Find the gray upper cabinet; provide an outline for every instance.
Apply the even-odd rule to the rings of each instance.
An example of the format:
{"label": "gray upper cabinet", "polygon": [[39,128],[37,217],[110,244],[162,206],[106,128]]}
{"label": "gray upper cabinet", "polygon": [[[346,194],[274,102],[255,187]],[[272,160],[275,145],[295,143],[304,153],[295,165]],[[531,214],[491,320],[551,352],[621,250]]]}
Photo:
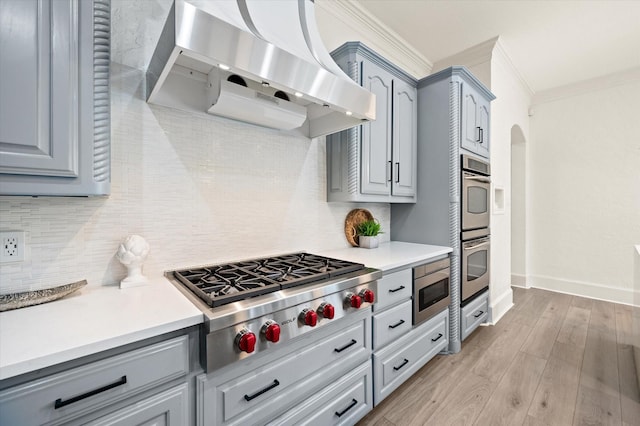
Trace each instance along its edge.
{"label": "gray upper cabinet", "polygon": [[348,42],[331,53],[337,64],[353,79],[376,95],[376,120],[327,137],[327,200],[332,201],[411,203],[416,202],[417,102],[417,81],[359,42]]}
{"label": "gray upper cabinet", "polygon": [[110,0],[1,0],[0,5],[0,133],[0,195],[47,195],[70,196],[107,195],[110,189],[110,125],[109,84]]}
{"label": "gray upper cabinet", "polygon": [[490,150],[489,111],[489,101],[486,96],[481,95],[479,90],[476,90],[472,84],[467,81],[462,84],[462,124],[461,147],[482,157],[489,158]]}

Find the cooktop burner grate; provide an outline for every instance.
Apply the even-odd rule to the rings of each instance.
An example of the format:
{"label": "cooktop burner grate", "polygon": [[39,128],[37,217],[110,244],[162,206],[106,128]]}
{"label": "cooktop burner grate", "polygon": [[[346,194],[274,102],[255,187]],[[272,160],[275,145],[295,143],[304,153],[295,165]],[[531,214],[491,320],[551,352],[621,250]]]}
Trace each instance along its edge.
{"label": "cooktop burner grate", "polygon": [[215,265],[186,270],[174,271],[174,275],[187,287],[210,306],[214,307],[287,288],[320,281],[332,277],[363,269],[364,265],[337,259],[304,253],[294,253],[287,255],[257,259],[227,264]]}

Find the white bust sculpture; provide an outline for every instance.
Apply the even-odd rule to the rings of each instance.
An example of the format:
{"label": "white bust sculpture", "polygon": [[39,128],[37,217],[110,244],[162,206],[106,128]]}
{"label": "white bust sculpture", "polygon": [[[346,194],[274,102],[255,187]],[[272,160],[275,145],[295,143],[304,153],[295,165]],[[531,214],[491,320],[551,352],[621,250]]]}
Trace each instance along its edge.
{"label": "white bust sculpture", "polygon": [[149,250],[149,246],[145,239],[137,235],[129,235],[120,245],[116,255],[118,259],[127,269],[127,277],[120,282],[120,288],[127,288],[146,284],[148,280],[142,273],[142,265],[148,254]]}

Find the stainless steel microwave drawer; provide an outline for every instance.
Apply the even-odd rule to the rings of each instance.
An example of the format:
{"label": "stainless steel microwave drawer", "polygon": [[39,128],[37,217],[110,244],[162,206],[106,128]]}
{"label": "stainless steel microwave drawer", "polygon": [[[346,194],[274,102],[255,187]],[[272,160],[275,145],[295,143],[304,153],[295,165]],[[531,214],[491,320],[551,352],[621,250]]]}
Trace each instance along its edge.
{"label": "stainless steel microwave drawer", "polygon": [[0,425],[23,425],[60,424],[88,413],[94,412],[109,405],[187,374],[189,370],[188,343],[188,336],[185,335],[85,365],[1,391],[0,396]]}

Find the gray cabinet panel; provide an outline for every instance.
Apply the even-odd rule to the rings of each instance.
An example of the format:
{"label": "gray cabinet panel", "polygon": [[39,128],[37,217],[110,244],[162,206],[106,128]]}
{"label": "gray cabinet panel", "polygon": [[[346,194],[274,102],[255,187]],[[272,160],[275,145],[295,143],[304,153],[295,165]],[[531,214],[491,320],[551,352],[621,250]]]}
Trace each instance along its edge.
{"label": "gray cabinet panel", "polygon": [[393,115],[393,166],[392,195],[407,196],[416,196],[417,167],[417,89],[400,80],[394,80]]}
{"label": "gray cabinet panel", "polygon": [[389,163],[391,159],[391,150],[392,124],[391,120],[392,106],[392,85],[393,79],[391,75],[375,64],[366,61],[362,63],[363,73],[363,86],[376,95],[376,120],[362,126],[362,165],[361,169],[362,177],[362,193],[369,194],[388,195],[390,191],[390,174]]}
{"label": "gray cabinet panel", "polygon": [[0,195],[105,195],[109,193],[110,166],[109,60],[110,22],[110,0],[1,0],[0,5],[0,124]]}
{"label": "gray cabinet panel", "polygon": [[462,100],[461,123],[462,130],[461,141],[461,147],[471,152],[487,158],[489,157],[489,115],[489,101],[469,84],[462,82]]}

